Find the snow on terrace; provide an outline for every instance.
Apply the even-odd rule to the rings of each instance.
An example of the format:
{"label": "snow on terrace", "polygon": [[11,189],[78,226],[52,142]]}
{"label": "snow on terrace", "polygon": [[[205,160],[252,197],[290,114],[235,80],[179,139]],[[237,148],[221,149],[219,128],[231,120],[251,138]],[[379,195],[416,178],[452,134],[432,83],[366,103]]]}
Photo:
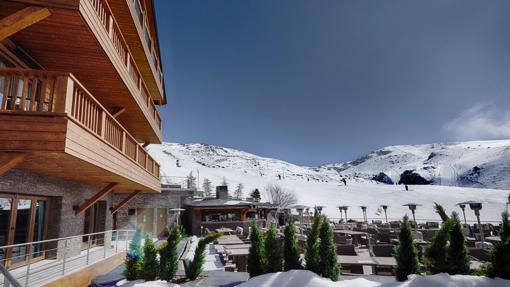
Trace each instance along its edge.
{"label": "snow on terrace", "polygon": [[510,287],[510,281],[501,279],[490,279],[486,277],[482,277],[462,275],[457,275],[451,276],[447,274],[438,274],[430,276],[412,276],[409,281],[401,283],[381,283],[360,278],[335,282],[318,276],[310,271],[300,270],[292,270],[287,272],[273,273],[263,275],[253,278],[237,287],[470,287]]}

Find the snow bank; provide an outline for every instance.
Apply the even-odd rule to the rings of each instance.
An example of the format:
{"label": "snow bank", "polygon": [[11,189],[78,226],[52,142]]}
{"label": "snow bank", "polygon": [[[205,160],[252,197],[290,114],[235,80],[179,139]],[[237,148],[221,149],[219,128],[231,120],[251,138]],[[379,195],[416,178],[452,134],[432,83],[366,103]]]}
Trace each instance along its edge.
{"label": "snow bank", "polygon": [[167,283],[167,281],[149,281],[151,282],[138,283],[133,285],[133,287],[179,287],[179,285],[170,283]]}
{"label": "snow bank", "polygon": [[397,286],[404,287],[428,287],[432,286],[437,287],[502,287],[510,287],[510,281],[501,279],[500,278],[492,279],[485,277],[479,276],[459,275],[455,275],[451,276],[447,274],[438,274],[430,276],[419,276],[417,275],[411,276],[410,280]]}
{"label": "snow bank", "polygon": [[267,274],[255,277],[237,287],[510,287],[510,281],[501,279],[492,279],[485,277],[458,275],[451,276],[447,274],[438,274],[430,276],[411,276],[410,280],[402,283],[381,283],[360,278],[335,282],[321,277],[312,272],[304,270],[292,270],[292,271]]}
{"label": "snow bank", "polygon": [[290,270],[292,271],[273,273],[267,274],[255,277],[237,287],[316,287],[365,287],[380,286],[379,283],[366,280],[362,278],[337,282],[332,282],[331,280],[323,278],[310,271],[304,270]]}

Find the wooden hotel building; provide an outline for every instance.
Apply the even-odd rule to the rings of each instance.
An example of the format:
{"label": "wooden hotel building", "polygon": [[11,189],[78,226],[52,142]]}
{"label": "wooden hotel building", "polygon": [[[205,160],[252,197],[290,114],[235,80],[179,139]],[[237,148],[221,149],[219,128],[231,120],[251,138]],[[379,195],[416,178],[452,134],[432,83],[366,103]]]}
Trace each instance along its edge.
{"label": "wooden hotel building", "polygon": [[[139,193],[160,193],[159,165],[145,150],[145,145],[162,142],[161,119],[156,107],[166,104],[153,2],[148,0],[6,0],[0,2],[0,263],[9,268],[47,257],[40,246],[31,246],[31,252],[24,246],[1,249],[4,246],[106,231],[115,229],[115,213]],[[66,240],[66,257],[81,253],[86,239]],[[104,232],[101,239],[105,242],[111,239]],[[59,245],[55,249],[59,254],[63,247]]]}

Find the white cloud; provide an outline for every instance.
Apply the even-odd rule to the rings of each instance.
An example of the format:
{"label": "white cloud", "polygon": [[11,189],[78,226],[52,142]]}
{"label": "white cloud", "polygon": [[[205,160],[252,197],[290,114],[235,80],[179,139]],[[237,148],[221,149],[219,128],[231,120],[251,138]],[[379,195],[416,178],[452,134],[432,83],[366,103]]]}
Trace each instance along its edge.
{"label": "white cloud", "polygon": [[482,140],[505,139],[510,138],[510,110],[504,110],[492,104],[482,103],[484,104],[478,104],[463,112],[453,120],[443,125],[443,131],[451,138],[457,140]]}

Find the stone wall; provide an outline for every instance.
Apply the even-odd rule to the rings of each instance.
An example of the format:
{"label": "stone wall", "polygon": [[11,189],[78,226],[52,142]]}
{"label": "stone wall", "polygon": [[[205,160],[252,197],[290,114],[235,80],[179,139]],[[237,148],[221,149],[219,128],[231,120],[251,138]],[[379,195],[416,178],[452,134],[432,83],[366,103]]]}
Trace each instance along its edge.
{"label": "stone wall", "polygon": [[[48,217],[47,239],[66,237],[83,234],[83,223],[84,217],[83,213],[76,216],[72,206],[78,206],[98,192],[100,188],[48,176],[36,174],[28,171],[13,169],[0,177],[0,192],[31,195],[46,196],[50,197],[50,204],[48,212]],[[70,252],[67,256],[77,255],[80,251],[81,240],[77,239],[68,242],[68,251]],[[99,225],[106,230],[111,230],[113,223],[111,213],[106,209],[104,218],[104,222]],[[109,194],[102,199],[106,203],[100,205],[107,209],[112,206],[112,201],[113,195]],[[63,243],[59,243],[59,254],[63,249]]]}
{"label": "stone wall", "polygon": [[[116,229],[135,229],[137,224],[136,215],[136,209],[141,208],[165,208],[169,209],[174,208],[181,208],[185,199],[193,194],[193,190],[176,188],[168,189],[163,188],[161,193],[142,193],[137,195],[123,207],[117,211],[116,220]],[[129,194],[115,194],[113,198],[114,204],[115,205],[121,202]],[[169,213],[167,216],[167,226],[173,225],[176,221],[176,213]],[[130,215],[128,213],[130,209],[135,209],[134,214]]]}

